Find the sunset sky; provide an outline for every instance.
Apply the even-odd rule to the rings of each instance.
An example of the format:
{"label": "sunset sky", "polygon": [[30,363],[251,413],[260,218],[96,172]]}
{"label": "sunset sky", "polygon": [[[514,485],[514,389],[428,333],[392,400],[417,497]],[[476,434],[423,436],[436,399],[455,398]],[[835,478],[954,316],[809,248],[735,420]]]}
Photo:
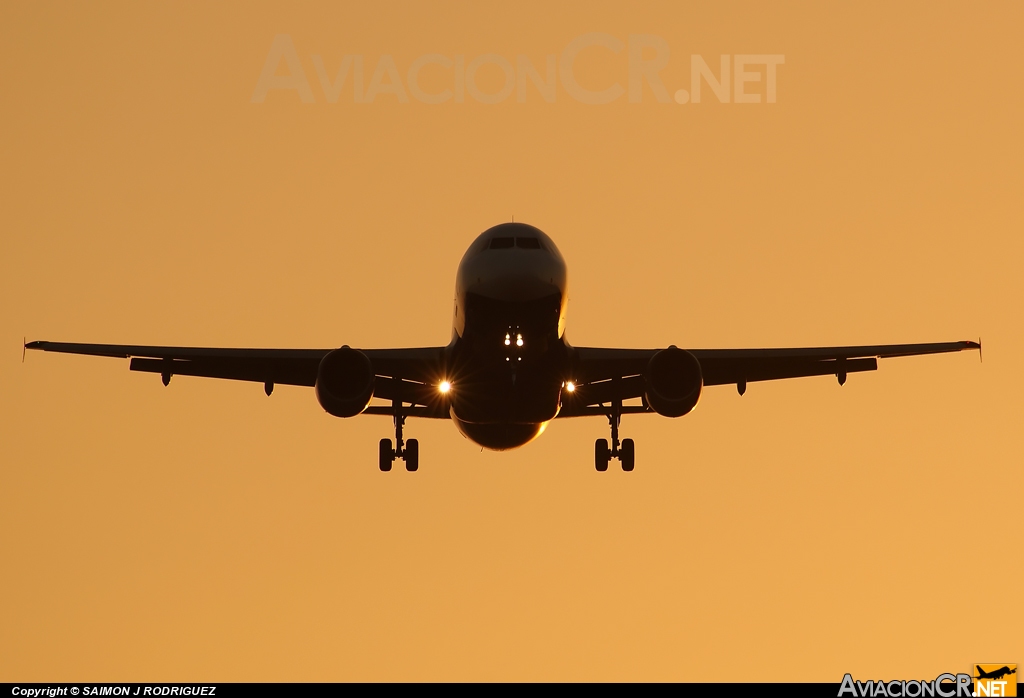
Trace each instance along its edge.
{"label": "sunset sky", "polygon": [[[59,4],[4,2],[0,16],[0,681],[193,681],[512,680],[813,681],[932,678],[982,662],[1024,662],[1020,625],[1024,410],[1024,149],[1020,3],[515,3],[496,8],[474,3],[133,3]],[[409,421],[406,435],[420,439],[420,472],[377,470],[377,440],[394,435],[387,417],[331,418],[308,388],[279,386],[268,399],[259,384],[130,373],[127,361],[30,352],[22,364],[22,340],[249,347],[399,347],[448,343],[456,266],[475,235],[512,217],[545,230],[569,265],[568,339],[573,345],[688,348],[816,346],[983,339],[983,352],[885,360],[840,387],[833,376],[706,389],[695,412],[676,421],[650,414],[624,417],[621,434],[636,439],[636,472],[594,472],[594,439],[608,437],[606,419],[556,420],[539,440],[511,453],[483,452],[446,421]],[[716,93],[700,69],[719,79],[727,55],[730,80]]]}

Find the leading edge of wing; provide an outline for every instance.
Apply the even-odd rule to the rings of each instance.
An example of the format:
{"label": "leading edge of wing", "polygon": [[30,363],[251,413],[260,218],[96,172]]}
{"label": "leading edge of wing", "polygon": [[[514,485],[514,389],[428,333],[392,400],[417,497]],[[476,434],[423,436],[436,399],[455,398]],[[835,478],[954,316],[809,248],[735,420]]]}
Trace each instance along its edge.
{"label": "leading edge of wing", "polygon": [[[981,344],[973,341],[958,341],[956,342],[819,347],[775,348],[707,349],[686,349],[698,359],[766,359],[770,358],[789,359],[800,358],[820,360],[842,358],[888,358],[964,351],[981,348]],[[634,349],[587,347],[574,347],[574,352],[582,361],[632,361],[650,359],[659,349]]]}
{"label": "leading edge of wing", "polygon": [[[336,348],[311,349],[235,348],[193,347],[73,343],[42,341],[33,341],[25,344],[25,349],[116,358],[195,359],[268,359],[319,360]],[[444,351],[444,347],[415,347],[417,348],[359,349],[373,361],[382,363],[393,362],[436,360]]]}
{"label": "leading edge of wing", "polygon": [[[713,385],[856,372],[876,369],[876,359],[955,352],[981,348],[980,343],[969,341],[956,342],[826,347],[727,349],[688,349],[700,364],[704,375],[704,385]],[[574,349],[575,368],[580,385],[643,374],[649,361],[660,350],[656,349],[630,349],[579,347]]]}
{"label": "leading edge of wing", "polygon": [[42,341],[34,341],[26,344],[25,349],[62,353],[119,358],[194,359],[283,359],[316,360],[322,359],[332,349],[287,349],[219,348],[104,344],[72,343]]}
{"label": "leading edge of wing", "polygon": [[844,358],[890,358],[956,352],[981,348],[980,343],[971,341],[959,341],[955,342],[878,345],[794,348],[726,349],[693,349],[687,350],[699,360],[710,359],[811,359],[822,360]]}
{"label": "leading edge of wing", "polygon": [[[263,382],[276,382],[310,386],[314,385],[319,362],[334,349],[285,349],[186,347],[74,343],[35,341],[25,344],[26,349],[94,356],[132,359],[132,370]],[[429,382],[440,379],[440,364],[443,359],[444,347],[420,347],[389,349],[360,349],[367,355],[377,375]]]}

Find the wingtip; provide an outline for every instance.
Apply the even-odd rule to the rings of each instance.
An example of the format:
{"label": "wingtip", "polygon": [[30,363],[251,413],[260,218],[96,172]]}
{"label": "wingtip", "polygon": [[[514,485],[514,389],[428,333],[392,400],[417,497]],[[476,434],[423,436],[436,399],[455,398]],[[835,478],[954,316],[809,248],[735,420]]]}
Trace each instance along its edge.
{"label": "wingtip", "polygon": [[962,341],[960,342],[961,350],[978,350],[979,354],[979,361],[983,363],[982,342],[980,336],[977,342],[969,340]]}

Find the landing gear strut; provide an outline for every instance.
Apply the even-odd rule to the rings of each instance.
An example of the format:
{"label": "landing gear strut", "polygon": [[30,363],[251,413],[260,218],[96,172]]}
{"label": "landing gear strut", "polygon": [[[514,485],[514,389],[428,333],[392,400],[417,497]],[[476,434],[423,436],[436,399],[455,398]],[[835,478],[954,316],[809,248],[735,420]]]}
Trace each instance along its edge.
{"label": "landing gear strut", "polygon": [[595,466],[597,471],[602,472],[607,471],[610,459],[617,458],[620,462],[623,471],[629,472],[635,468],[635,448],[633,439],[623,439],[620,444],[618,430],[621,417],[621,401],[615,401],[612,407],[612,413],[608,415],[611,431],[611,444],[610,449],[608,439],[598,439],[595,444]]}
{"label": "landing gear strut", "polygon": [[381,439],[379,443],[379,467],[382,472],[389,472],[396,457],[404,460],[407,471],[413,472],[418,470],[419,456],[419,447],[417,439],[410,439],[406,442],[403,438],[403,432],[405,417],[401,412],[401,401],[393,401],[394,409],[394,421],[396,434],[394,446],[389,438]]}

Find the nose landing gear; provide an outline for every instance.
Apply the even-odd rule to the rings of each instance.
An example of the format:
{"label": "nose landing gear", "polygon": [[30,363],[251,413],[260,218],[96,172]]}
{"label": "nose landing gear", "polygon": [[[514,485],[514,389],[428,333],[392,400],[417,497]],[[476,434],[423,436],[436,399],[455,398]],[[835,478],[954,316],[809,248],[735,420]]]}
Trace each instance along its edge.
{"label": "nose landing gear", "polygon": [[[617,458],[620,462],[623,471],[628,472],[633,471],[635,464],[635,447],[633,439],[627,438],[620,442],[618,436],[618,429],[621,416],[619,409],[614,409],[613,413],[608,415],[611,431],[611,444],[609,449],[609,441],[605,439],[598,439],[595,444],[595,466],[597,471],[602,472],[607,471],[611,458]],[[621,408],[620,403],[616,407]]]}

